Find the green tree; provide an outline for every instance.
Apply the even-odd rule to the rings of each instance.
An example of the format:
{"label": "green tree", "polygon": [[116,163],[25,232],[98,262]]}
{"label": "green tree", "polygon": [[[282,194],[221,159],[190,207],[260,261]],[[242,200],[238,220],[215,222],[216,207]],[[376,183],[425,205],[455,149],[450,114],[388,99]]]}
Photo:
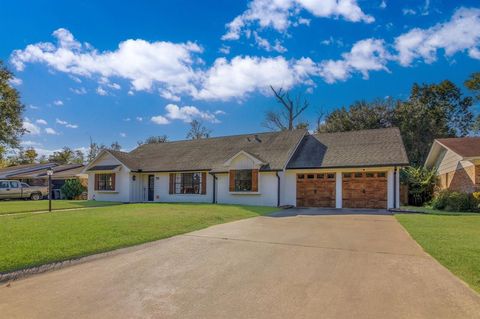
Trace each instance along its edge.
{"label": "green tree", "polygon": [[53,154],[49,156],[49,162],[52,162],[60,165],[72,163],[73,159],[75,158],[75,154],[73,150],[66,146],[60,151],[54,152]]}
{"label": "green tree", "polygon": [[323,123],[319,123],[317,130],[321,132],[333,132],[357,130],[383,128],[392,126],[393,121],[394,109],[399,102],[392,99],[378,99],[371,102],[363,101],[354,102],[348,109],[343,107],[328,114]]}
{"label": "green tree", "polygon": [[428,169],[422,166],[416,167],[411,166],[403,169],[400,176],[402,183],[408,185],[408,191],[409,195],[408,200],[409,204],[417,206],[421,206],[432,199],[437,179],[436,171],[434,170]]}
{"label": "green tree", "polygon": [[192,140],[211,137],[210,136],[211,132],[211,130],[205,127],[201,122],[197,120],[193,120],[190,124],[190,129],[187,134],[187,139],[192,139]]}
{"label": "green tree", "polygon": [[24,155],[25,159],[29,164],[34,163],[37,157],[38,157],[38,153],[36,151],[33,147],[31,147],[26,150],[25,149]]}
{"label": "green tree", "polygon": [[474,72],[476,73],[472,73],[468,79],[464,82],[464,84],[474,95],[475,93],[475,98],[478,100],[480,100],[480,72]]}
{"label": "green tree", "polygon": [[109,149],[115,151],[120,151],[121,149],[121,145],[116,141],[112,143]]}
{"label": "green tree", "polygon": [[85,188],[80,182],[78,179],[70,179],[65,181],[64,185],[62,185],[61,190],[62,194],[69,200],[74,199],[81,195],[86,189]]}
{"label": "green tree", "polygon": [[11,86],[10,82],[13,78],[12,73],[4,67],[2,61],[0,61],[0,142],[1,150],[5,153],[8,148],[14,148],[18,146],[20,136],[26,131],[23,127],[23,122],[22,115],[24,110],[24,106],[21,102],[19,92]]}

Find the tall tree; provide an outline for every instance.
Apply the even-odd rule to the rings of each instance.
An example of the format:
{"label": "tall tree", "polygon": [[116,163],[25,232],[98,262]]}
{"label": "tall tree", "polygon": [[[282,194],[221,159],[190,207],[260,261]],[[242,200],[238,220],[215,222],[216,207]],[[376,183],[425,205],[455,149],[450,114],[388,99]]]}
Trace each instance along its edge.
{"label": "tall tree", "polygon": [[149,144],[155,144],[164,143],[168,141],[168,139],[167,135],[161,135],[157,136],[151,136],[146,139],[144,140],[146,141],[138,141],[137,143],[138,145]]}
{"label": "tall tree", "polygon": [[73,159],[74,159],[75,155],[74,151],[70,148],[66,146],[61,150],[56,152],[49,156],[49,161],[60,165],[72,163]]}
{"label": "tall tree", "polygon": [[87,161],[90,162],[97,157],[101,150],[106,148],[105,145],[101,144],[99,145],[98,143],[94,142],[92,138],[90,136],[90,141],[89,148],[87,156]]}
{"label": "tall tree", "polygon": [[20,136],[25,132],[22,116],[24,109],[24,105],[21,103],[18,91],[11,86],[10,82],[13,78],[12,73],[4,67],[2,61],[0,61],[0,145],[1,150],[6,151],[7,148],[14,148],[18,146]]}
{"label": "tall tree", "polygon": [[24,153],[24,156],[26,160],[29,164],[34,163],[38,156],[38,154],[34,148],[33,147],[29,147],[31,148],[26,149]]}
{"label": "tall tree", "polygon": [[392,126],[394,109],[399,102],[392,99],[378,99],[371,102],[363,101],[354,102],[348,109],[343,107],[334,111],[327,115],[324,122],[320,122],[318,125],[317,131],[324,132],[331,132],[346,131],[366,129],[370,129],[383,128]]}
{"label": "tall tree", "polygon": [[[293,98],[291,97],[289,92],[284,90],[281,88],[277,90],[271,86],[270,87],[277,102],[281,106],[281,110],[269,111],[265,114],[263,125],[269,129],[274,130],[292,130],[296,127],[295,123],[300,115],[309,107],[309,102],[299,93]],[[299,128],[305,127],[305,123],[299,123]]]}
{"label": "tall tree", "polygon": [[186,138],[189,139],[195,140],[196,139],[206,138],[210,137],[211,131],[211,130],[205,127],[202,123],[197,120],[193,120],[190,124],[190,129],[187,134]]}
{"label": "tall tree", "polygon": [[474,95],[475,93],[475,98],[478,100],[480,100],[480,72],[474,72],[476,73],[472,73],[468,79],[464,82],[465,87],[467,87]]}

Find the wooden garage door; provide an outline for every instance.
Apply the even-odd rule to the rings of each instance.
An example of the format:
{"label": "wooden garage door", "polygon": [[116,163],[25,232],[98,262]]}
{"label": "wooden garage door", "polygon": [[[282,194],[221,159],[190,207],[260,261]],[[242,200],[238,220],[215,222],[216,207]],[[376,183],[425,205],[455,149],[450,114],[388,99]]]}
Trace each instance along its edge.
{"label": "wooden garage door", "polygon": [[335,207],[335,173],[316,173],[314,174],[297,174],[297,207]]}
{"label": "wooden garage door", "polygon": [[387,208],[387,177],[386,172],[353,172],[351,173],[343,173],[342,180],[342,185],[343,207],[346,208],[367,208],[382,209]]}

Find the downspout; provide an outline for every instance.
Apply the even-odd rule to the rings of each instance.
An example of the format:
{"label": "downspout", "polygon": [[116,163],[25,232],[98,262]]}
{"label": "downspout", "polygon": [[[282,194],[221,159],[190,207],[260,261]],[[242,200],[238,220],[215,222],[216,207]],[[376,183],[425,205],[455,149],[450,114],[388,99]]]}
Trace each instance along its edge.
{"label": "downspout", "polygon": [[216,202],[216,182],[217,178],[215,174],[213,173],[209,173],[212,175],[213,179],[213,190],[212,203],[215,204]]}
{"label": "downspout", "polygon": [[397,168],[395,165],[394,169],[393,182],[394,183],[393,188],[393,207],[394,209],[397,208],[397,174]]}
{"label": "downspout", "polygon": [[280,177],[278,173],[278,171],[276,172],[277,182],[277,207],[280,207]]}

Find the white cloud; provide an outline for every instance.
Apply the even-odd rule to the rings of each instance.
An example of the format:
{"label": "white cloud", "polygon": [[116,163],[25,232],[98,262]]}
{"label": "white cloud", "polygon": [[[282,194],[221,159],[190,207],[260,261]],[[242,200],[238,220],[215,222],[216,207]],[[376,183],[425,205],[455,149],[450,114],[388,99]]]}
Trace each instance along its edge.
{"label": "white cloud", "polygon": [[169,104],[164,108],[167,112],[165,117],[171,120],[181,120],[188,123],[195,119],[199,119],[214,123],[218,123],[219,121],[213,113],[201,111],[194,106],[187,106],[179,107],[174,104]]}
{"label": "white cloud", "polygon": [[53,104],[57,106],[63,106],[64,104],[62,100],[55,100],[54,102],[53,100]]}
{"label": "white cloud", "polygon": [[353,22],[363,22],[370,23],[374,21],[373,17],[365,14],[358,5],[356,0],[253,0],[248,3],[248,9],[227,24],[227,33],[223,35],[222,40],[236,40],[240,38],[242,33],[250,33],[253,27],[257,26],[261,29],[268,28],[272,28],[277,31],[284,32],[292,25],[304,24],[309,23],[303,18],[298,16],[304,10],[317,17],[330,18],[342,18],[345,20]]}
{"label": "white cloud", "polygon": [[319,75],[320,74],[327,83],[333,83],[337,81],[343,81],[349,78],[353,73],[358,72],[362,74],[363,78],[367,79],[370,71],[378,71],[383,70],[388,71],[386,65],[391,56],[385,48],[384,40],[375,39],[367,39],[356,42],[353,46],[350,52],[344,53],[341,60],[326,60],[321,62]]}
{"label": "white cloud", "polygon": [[97,87],[96,91],[98,95],[105,96],[108,94],[107,91],[103,89],[103,88],[99,86],[100,87]]}
{"label": "white cloud", "polygon": [[382,1],[379,6],[381,9],[385,9],[387,6],[387,4],[385,0],[382,0]]}
{"label": "white cloud", "polygon": [[126,122],[130,122],[131,120],[131,118],[125,118],[124,121]]}
{"label": "white cloud", "polygon": [[15,77],[14,77],[10,79],[9,82],[12,85],[18,86],[23,84],[23,83],[22,79]]}
{"label": "white cloud", "polygon": [[219,50],[219,52],[227,55],[228,54],[229,54],[231,49],[230,46],[222,45]]}
{"label": "white cloud", "polygon": [[45,133],[51,135],[58,135],[59,133],[52,128],[48,127],[49,128],[45,128]]}
{"label": "white cloud", "polygon": [[40,108],[34,105],[30,105],[28,106],[30,109],[37,110]]}
{"label": "white cloud", "polygon": [[41,143],[29,140],[25,140],[27,141],[22,141],[19,143],[23,146],[29,147],[36,146],[41,146]]}
{"label": "white cloud", "polygon": [[129,90],[127,94],[131,96],[135,95],[133,94],[135,93],[131,90]]}
{"label": "white cloud", "polygon": [[125,138],[127,136],[126,133],[121,132],[120,134],[119,132],[120,137]]}
{"label": "white cloud", "polygon": [[69,123],[69,122],[62,120],[57,118],[56,121],[56,123],[64,126],[68,128],[72,128],[74,129],[78,128],[78,125]]}
{"label": "white cloud", "polygon": [[136,117],[136,119],[138,122],[142,122],[143,121],[143,117]]}
{"label": "white cloud", "polygon": [[120,90],[121,88],[121,86],[119,84],[115,83],[108,83],[107,86],[111,88],[116,90]]}
{"label": "white cloud", "polygon": [[163,125],[168,124],[171,122],[168,119],[162,116],[158,115],[159,116],[153,116],[151,119],[152,122],[156,124]]}
{"label": "white cloud", "polygon": [[36,122],[37,124],[44,125],[48,125],[47,121],[46,121],[43,119],[37,119]]}
{"label": "white cloud", "polygon": [[416,15],[417,12],[413,9],[407,8],[406,8],[402,9],[403,16],[404,15]]}
{"label": "white cloud", "polygon": [[479,59],[478,53],[480,40],[480,9],[474,8],[459,8],[448,22],[437,24],[431,28],[425,29],[415,28],[395,39],[395,48],[398,52],[398,60],[402,66],[409,66],[414,60],[421,59],[428,64],[436,61],[438,50],[443,49],[446,56],[451,56],[458,52],[467,51],[470,57],[475,59]]}
{"label": "white cloud", "polygon": [[41,131],[41,129],[36,125],[31,122],[30,121],[27,117],[23,122],[23,128],[27,130],[28,132],[25,134],[34,135],[40,135]]}
{"label": "white cloud", "polygon": [[237,56],[230,61],[224,58],[219,58],[215,61],[213,66],[205,73],[201,89],[195,97],[199,99],[214,100],[227,100],[236,97],[244,98],[247,95],[256,91],[269,92],[269,86],[280,87],[288,89],[297,84],[304,83],[311,84],[310,75],[316,72],[316,67],[312,60],[308,58],[288,61],[283,57],[269,58],[263,58],[246,56],[244,57]]}
{"label": "white cloud", "polygon": [[11,62],[19,72],[23,70],[27,63],[43,63],[54,70],[64,72],[74,76],[90,77],[95,76],[108,78],[117,77],[129,80],[133,88],[138,91],[143,90],[151,90],[153,86],[157,86],[173,93],[193,92],[195,88],[192,84],[198,76],[191,67],[199,61],[194,54],[202,52],[202,48],[193,42],[181,43],[176,43],[160,41],[156,42],[150,42],[139,39],[135,40],[131,39],[121,42],[115,51],[98,51],[90,45],[79,43],[67,29],[58,29],[52,35],[58,40],[55,44],[47,42],[31,44],[22,50],[17,50],[12,53]]}
{"label": "white cloud", "polygon": [[70,88],[70,91],[74,93],[79,95],[83,95],[87,93],[87,90],[83,87],[79,87],[81,88]]}
{"label": "white cloud", "polygon": [[287,51],[287,49],[281,45],[280,41],[279,40],[275,40],[275,44],[273,46],[267,39],[260,37],[256,31],[253,32],[253,33],[255,41],[260,48],[262,48],[268,52],[275,51],[281,53],[283,53]]}

